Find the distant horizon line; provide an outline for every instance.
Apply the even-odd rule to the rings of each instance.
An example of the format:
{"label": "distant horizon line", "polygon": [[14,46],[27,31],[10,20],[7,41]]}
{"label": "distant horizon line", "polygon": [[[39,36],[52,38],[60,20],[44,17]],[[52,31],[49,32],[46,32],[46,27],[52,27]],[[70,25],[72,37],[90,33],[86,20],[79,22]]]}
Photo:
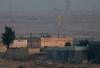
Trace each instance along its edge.
{"label": "distant horizon line", "polygon": [[75,10],[71,11],[73,10],[66,11],[68,10],[31,10],[23,11],[25,10],[21,11],[23,10],[17,11],[19,10],[15,11],[0,11],[0,16],[34,16],[32,15],[39,16],[56,16],[54,15],[59,16],[64,16],[68,15],[68,16],[72,14],[80,15],[78,14],[82,15],[80,14],[92,14],[95,15],[93,14],[100,15],[100,11],[87,11],[83,10],[85,11]]}
{"label": "distant horizon line", "polygon": [[[24,12],[37,11],[50,11],[48,12],[53,11],[60,11],[73,12],[94,12],[93,10],[65,10],[59,9],[57,10],[11,10],[13,12],[23,12],[24,11]],[[9,12],[10,10],[0,10],[0,12]],[[95,12],[96,12],[100,12],[100,10],[95,10]]]}

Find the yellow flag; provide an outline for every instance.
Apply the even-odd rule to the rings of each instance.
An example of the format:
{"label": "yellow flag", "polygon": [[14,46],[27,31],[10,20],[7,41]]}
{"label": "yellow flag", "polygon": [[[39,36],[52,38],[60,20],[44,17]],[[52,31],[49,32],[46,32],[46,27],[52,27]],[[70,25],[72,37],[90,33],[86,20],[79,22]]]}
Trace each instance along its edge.
{"label": "yellow flag", "polygon": [[58,16],[58,25],[62,24],[61,23],[61,18],[62,17]]}

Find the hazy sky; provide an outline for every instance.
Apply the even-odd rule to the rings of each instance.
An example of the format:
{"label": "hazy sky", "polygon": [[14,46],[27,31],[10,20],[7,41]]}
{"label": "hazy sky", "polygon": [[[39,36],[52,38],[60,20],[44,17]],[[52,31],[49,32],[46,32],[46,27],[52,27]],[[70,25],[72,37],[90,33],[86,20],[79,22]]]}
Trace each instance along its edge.
{"label": "hazy sky", "polygon": [[[11,9],[17,11],[18,11],[21,10],[19,11],[24,10],[48,10],[56,8],[59,9],[65,9],[67,4],[66,5],[66,0],[0,0],[0,11],[8,11],[9,9],[9,1],[11,2],[10,6],[11,4]],[[69,8],[70,6],[70,10],[95,10],[93,9],[97,10],[100,10],[100,0],[68,0],[70,1]]]}

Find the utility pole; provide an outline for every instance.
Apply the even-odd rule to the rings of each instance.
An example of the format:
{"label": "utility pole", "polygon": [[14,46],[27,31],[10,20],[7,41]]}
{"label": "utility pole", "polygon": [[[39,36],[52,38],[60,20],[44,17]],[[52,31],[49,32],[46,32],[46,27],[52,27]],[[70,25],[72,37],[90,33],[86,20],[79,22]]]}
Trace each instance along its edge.
{"label": "utility pole", "polygon": [[11,17],[11,0],[9,0],[9,10],[8,8],[9,14],[10,19]]}
{"label": "utility pole", "polygon": [[95,16],[96,12],[96,6],[97,5],[93,4],[93,11],[92,15]]}
{"label": "utility pole", "polygon": [[94,40],[94,39],[92,35],[92,44]]}
{"label": "utility pole", "polygon": [[30,46],[32,49],[32,33],[30,33]]}
{"label": "utility pole", "polygon": [[60,27],[58,23],[58,39],[60,35]]}
{"label": "utility pole", "polygon": [[59,39],[60,31],[60,30],[61,18],[62,17],[58,16],[58,37]]}
{"label": "utility pole", "polygon": [[9,15],[9,20],[10,22],[14,22],[12,10],[12,7],[13,3],[12,5],[11,0],[9,0],[9,8],[8,13],[9,11],[8,17]]}
{"label": "utility pole", "polygon": [[65,7],[66,11],[68,11],[70,10],[70,1],[68,0],[66,0],[66,7],[65,5],[66,9]]}

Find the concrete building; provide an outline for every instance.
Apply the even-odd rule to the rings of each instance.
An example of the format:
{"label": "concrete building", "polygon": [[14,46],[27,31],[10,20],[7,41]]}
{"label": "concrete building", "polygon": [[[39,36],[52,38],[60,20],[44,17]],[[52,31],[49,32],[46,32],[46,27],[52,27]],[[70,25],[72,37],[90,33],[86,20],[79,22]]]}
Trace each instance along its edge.
{"label": "concrete building", "polygon": [[1,42],[0,45],[0,57],[6,57],[8,59],[24,59],[28,57],[29,56],[29,52],[27,48],[27,40],[23,39],[16,39],[18,40],[14,40],[14,41],[11,45],[9,49],[6,49],[6,45],[5,47]]}
{"label": "concrete building", "polygon": [[28,46],[32,47],[33,48],[39,48],[47,46],[48,47],[53,47],[57,46],[62,47],[64,46],[66,42],[70,42],[72,46],[73,44],[73,38],[71,37],[67,38],[63,38],[59,37],[61,38],[53,37],[44,37],[46,38],[42,37],[33,37],[33,38],[28,40]]}
{"label": "concrete building", "polygon": [[4,46],[1,42],[0,44],[0,52],[6,52],[7,48],[6,50],[6,46]]}
{"label": "concrete building", "polygon": [[65,46],[67,47],[49,47],[41,48],[42,53],[43,52],[46,52],[47,54],[47,56],[48,58],[58,62],[62,62],[71,63],[80,63],[86,60],[87,60],[86,47],[70,46]]}
{"label": "concrete building", "polygon": [[7,50],[7,49],[4,45],[0,43],[0,57],[4,57]]}
{"label": "concrete building", "polygon": [[19,59],[17,60],[22,59],[27,59],[29,55],[28,50],[27,48],[9,48],[7,51],[6,56],[4,56],[8,59]]}
{"label": "concrete building", "polygon": [[19,40],[14,40],[10,47],[13,48],[20,48],[27,47],[28,43],[27,45],[27,40],[17,39]]}

